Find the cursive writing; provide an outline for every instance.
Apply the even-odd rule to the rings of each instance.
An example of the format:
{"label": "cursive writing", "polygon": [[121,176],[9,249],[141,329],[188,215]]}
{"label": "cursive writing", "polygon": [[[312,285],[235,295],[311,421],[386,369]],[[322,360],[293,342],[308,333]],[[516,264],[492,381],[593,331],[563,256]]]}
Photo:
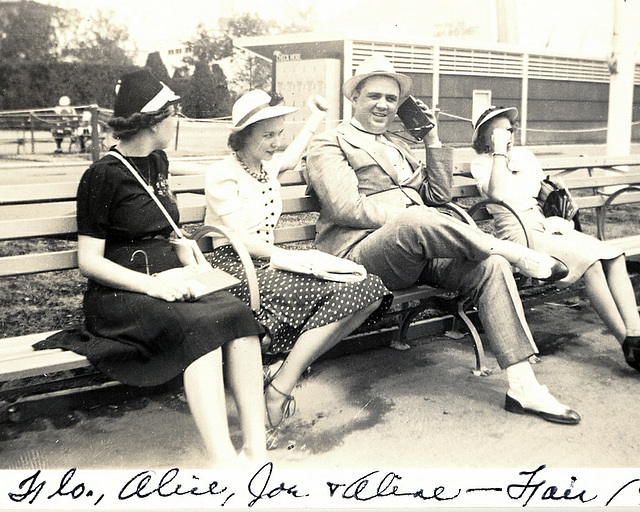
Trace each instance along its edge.
{"label": "cursive writing", "polygon": [[358,501],[368,501],[376,498],[405,496],[425,500],[435,499],[437,501],[446,501],[456,499],[462,491],[459,489],[453,494],[445,496],[446,489],[443,485],[434,487],[433,491],[427,492],[422,489],[411,491],[401,491],[399,487],[396,483],[400,481],[402,477],[393,472],[389,472],[380,478],[380,471],[372,471],[348,484],[327,482],[329,488],[330,496],[333,497],[339,489],[344,488],[341,494],[342,499],[354,499]]}
{"label": "cursive writing", "polygon": [[[57,485],[55,491],[48,495],[46,499],[65,498],[69,497],[74,500],[81,498],[95,498],[93,504],[96,505],[104,498],[104,494],[95,492],[87,487],[87,485],[83,482],[72,481],[76,473],[76,468],[72,468],[67,471]],[[8,493],[9,498],[15,502],[25,502],[33,504],[45,487],[48,482],[44,479],[40,480],[43,473],[39,470],[19,483],[18,488],[23,492],[12,492]]]}
{"label": "cursive writing", "polygon": [[[532,471],[521,471],[519,475],[529,476],[528,480],[524,484],[516,483],[508,485],[507,490],[508,497],[514,500],[520,500],[526,497],[523,507],[526,507],[537,492],[546,484],[546,480],[540,480],[534,481],[538,475],[546,466],[542,465]],[[562,492],[556,486],[552,485],[545,487],[540,496],[540,500],[552,500],[556,501],[563,500],[577,500],[582,503],[586,503],[592,501],[597,498],[597,494],[589,498],[586,497],[586,489],[576,493],[574,487],[577,477],[571,476],[569,487]]]}
{"label": "cursive writing", "polygon": [[[640,479],[635,478],[631,480],[623,485],[610,497],[605,506],[610,506],[612,502],[616,499],[621,495],[623,491],[625,491],[633,485],[631,484],[636,484],[640,482]],[[636,494],[640,494],[640,485],[636,491]]]}
{"label": "cursive writing", "polygon": [[247,505],[252,508],[260,499],[270,499],[284,493],[295,498],[309,497],[309,494],[303,494],[297,488],[297,484],[286,484],[283,482],[275,486],[271,486],[271,479],[273,471],[273,463],[269,462],[260,468],[253,476],[250,480],[248,486],[248,490],[253,498]]}
{"label": "cursive writing", "polygon": [[216,481],[205,483],[201,483],[196,475],[191,475],[191,479],[196,481],[186,484],[178,479],[181,475],[180,470],[174,467],[162,474],[158,480],[154,471],[146,470],[137,474],[126,483],[121,489],[118,494],[119,500],[126,500],[132,498],[138,498],[142,499],[156,495],[163,498],[188,495],[193,496],[211,496],[220,495],[224,498],[223,505],[235,494],[231,492],[229,495],[224,496],[229,489]]}

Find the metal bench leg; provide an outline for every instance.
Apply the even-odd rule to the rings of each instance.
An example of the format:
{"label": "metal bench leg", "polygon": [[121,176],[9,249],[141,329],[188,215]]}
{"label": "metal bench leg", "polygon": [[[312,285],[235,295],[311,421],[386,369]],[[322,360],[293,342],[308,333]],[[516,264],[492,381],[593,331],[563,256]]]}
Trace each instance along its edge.
{"label": "metal bench leg", "polygon": [[393,339],[390,346],[397,350],[406,350],[410,349],[410,344],[407,343],[408,330],[412,322],[415,318],[422,310],[414,310],[407,313],[403,314],[399,322],[398,336],[397,339]]}
{"label": "metal bench leg", "polygon": [[479,376],[487,376],[491,374],[491,370],[488,369],[486,362],[486,358],[481,338],[475,326],[469,318],[465,310],[467,301],[468,300],[464,299],[459,301],[458,302],[458,307],[457,311],[458,315],[463,321],[465,323],[471,334],[474,342],[474,348],[476,359],[476,367],[473,371],[474,375]]}

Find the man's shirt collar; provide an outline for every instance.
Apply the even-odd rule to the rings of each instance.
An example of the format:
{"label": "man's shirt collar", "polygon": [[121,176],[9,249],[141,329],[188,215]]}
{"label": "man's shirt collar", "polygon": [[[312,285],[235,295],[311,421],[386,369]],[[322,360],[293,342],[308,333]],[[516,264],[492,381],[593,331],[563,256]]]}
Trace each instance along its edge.
{"label": "man's shirt collar", "polygon": [[375,140],[379,140],[379,136],[382,136],[382,134],[375,134],[367,131],[357,119],[353,118],[352,118],[350,122],[351,125],[364,134],[365,134]]}

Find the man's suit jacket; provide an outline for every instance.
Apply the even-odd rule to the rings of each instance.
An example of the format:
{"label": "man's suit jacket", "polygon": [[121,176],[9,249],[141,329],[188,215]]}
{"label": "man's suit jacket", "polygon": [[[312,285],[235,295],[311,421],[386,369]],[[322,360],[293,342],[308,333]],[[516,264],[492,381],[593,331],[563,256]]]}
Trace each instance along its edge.
{"label": "man's suit jacket", "polygon": [[336,128],[319,135],[312,140],[307,153],[307,182],[320,201],[321,210],[317,224],[316,245],[320,250],[344,257],[360,241],[412,204],[439,205],[451,200],[451,171],[440,166],[432,154],[433,150],[426,150],[427,161],[425,166],[418,161],[404,142],[388,134],[382,135],[392,141],[402,152],[413,170],[412,178],[400,184],[397,172],[387,154],[383,143],[377,141],[374,136],[358,129],[350,123],[343,122]]}

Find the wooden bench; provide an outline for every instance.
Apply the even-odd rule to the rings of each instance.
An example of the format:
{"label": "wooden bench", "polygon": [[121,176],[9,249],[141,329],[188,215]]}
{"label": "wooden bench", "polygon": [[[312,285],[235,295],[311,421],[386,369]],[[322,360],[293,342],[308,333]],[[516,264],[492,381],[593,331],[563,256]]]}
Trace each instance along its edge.
{"label": "wooden bench", "polygon": [[[22,240],[45,237],[70,239],[72,247],[66,249],[0,257],[0,277],[20,276],[25,274],[44,273],[77,268],[77,256],[73,241],[76,235],[75,200],[77,182],[0,186],[0,241]],[[93,391],[96,372],[85,358],[72,352],[57,350],[33,351],[31,345],[50,333],[39,333],[0,339],[0,420],[19,417],[23,401],[37,400],[42,393],[66,394],[70,372],[79,383],[90,382]],[[401,343],[406,340],[412,325],[412,334],[441,331],[457,316],[463,320],[474,339],[476,362],[474,373],[482,376],[487,370],[481,339],[474,325],[465,312],[466,305],[451,294],[437,288],[421,285],[395,293],[392,315],[396,317],[393,325],[384,325],[375,330],[359,331],[349,338],[348,342],[356,344],[369,337],[380,339],[387,345],[394,334]],[[587,191],[587,195],[576,198],[581,208],[595,208],[599,215],[599,225],[605,233],[606,210],[613,204],[630,204],[640,200],[640,192],[632,187],[640,182],[640,174],[624,171],[615,176],[600,176],[598,169],[640,165],[640,156],[619,158],[578,158],[546,159],[541,162],[546,172],[564,174],[567,185],[575,191]],[[300,171],[291,171],[281,176],[284,215],[276,231],[276,244],[302,244],[307,246],[314,240],[317,201],[305,193],[306,186]],[[204,220],[204,174],[193,170],[199,164],[192,162],[172,163],[172,170],[183,168],[195,174],[171,176],[170,186],[177,195],[183,228],[198,227]],[[466,205],[478,199],[478,192],[468,171],[468,163],[455,166],[454,200]],[[444,300],[452,304],[450,311],[413,323],[424,310]],[[603,196],[596,191],[601,187],[614,185],[627,187],[611,196]],[[628,244],[635,255],[639,250],[637,238],[633,236],[613,243]],[[114,387],[117,383],[99,382],[101,387]],[[54,382],[61,382],[59,390]]]}
{"label": "wooden bench", "polygon": [[[68,239],[69,248],[0,257],[0,278],[77,269],[75,201],[77,182],[0,186],[0,241],[22,241],[32,239]],[[88,389],[95,389],[94,381],[99,378],[85,357],[71,352],[57,349],[34,351],[32,345],[52,333],[45,332],[0,339],[0,419],[25,417],[22,404],[41,397],[41,392],[56,395],[74,392],[88,383]],[[376,329],[357,332],[349,338],[349,345],[385,345],[395,336],[403,343],[409,334],[409,327],[415,319],[429,304],[425,301],[430,298],[451,299],[451,294],[430,286],[417,286],[395,294],[393,311]],[[314,198],[306,195],[301,171],[293,171],[281,175],[284,216],[275,233],[277,244],[302,244],[308,246],[315,237],[315,214],[319,206]],[[170,186],[177,196],[183,228],[198,227],[204,220],[204,177],[202,173],[188,175],[172,176]],[[453,310],[422,321],[422,332],[442,332],[444,324],[450,324],[454,314],[459,312],[476,340],[476,374],[488,374],[479,333],[460,304],[455,304]],[[109,381],[98,383],[103,387],[111,387],[117,384]],[[194,163],[181,163],[193,172]],[[209,249],[204,238],[202,246],[205,252]],[[180,164],[172,164],[173,169],[180,168]],[[59,390],[56,382],[62,383]]]}
{"label": "wooden bench", "polygon": [[[595,236],[623,249],[629,259],[640,255],[640,232],[618,237],[613,236],[607,226],[607,222],[614,207],[622,205],[633,205],[640,204],[640,155],[614,156],[540,158],[539,160],[545,174],[562,179],[582,212],[591,210],[595,212]],[[459,177],[458,182],[459,186],[455,192],[456,200],[467,198],[478,198],[479,194],[469,171],[470,164],[466,162],[456,166],[455,171]],[[487,212],[480,212],[478,220],[488,218]]]}

